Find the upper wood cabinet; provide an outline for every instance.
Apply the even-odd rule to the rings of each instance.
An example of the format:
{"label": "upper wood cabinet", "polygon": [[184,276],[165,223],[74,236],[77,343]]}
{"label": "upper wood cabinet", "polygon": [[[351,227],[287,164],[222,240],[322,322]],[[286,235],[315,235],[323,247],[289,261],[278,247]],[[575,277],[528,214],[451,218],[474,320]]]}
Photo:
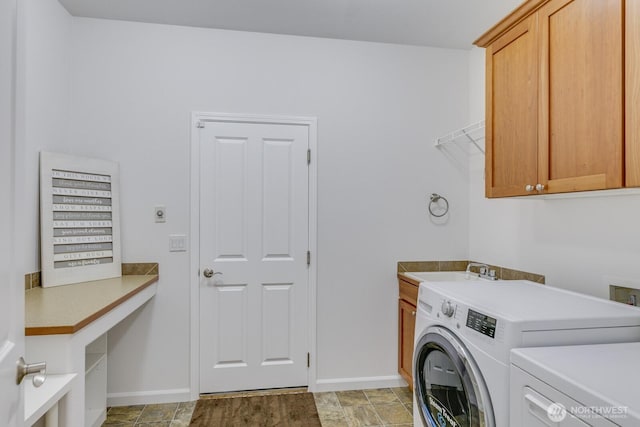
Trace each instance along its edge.
{"label": "upper wood cabinet", "polygon": [[[638,56],[639,31],[628,27],[640,25],[638,0],[530,0],[522,5],[478,40],[475,44],[486,49],[486,197],[499,197],[619,188],[625,185],[625,113],[629,132],[629,99],[625,110],[625,41],[627,58],[632,50]],[[630,153],[626,154],[626,185],[640,185],[640,154],[640,143],[636,143],[636,159],[632,165]],[[627,64],[626,85],[637,80]],[[630,32],[637,39],[629,45]]]}
{"label": "upper wood cabinet", "polygon": [[538,66],[537,55],[538,49],[537,20],[535,15],[528,18],[495,40],[486,50],[486,133],[485,144],[486,166],[486,194],[490,197],[500,197],[526,194],[525,186],[537,182],[537,161],[538,143],[537,138],[538,116]]}
{"label": "upper wood cabinet", "polygon": [[640,187],[640,0],[625,0],[625,142],[626,174],[625,183],[627,187]]}

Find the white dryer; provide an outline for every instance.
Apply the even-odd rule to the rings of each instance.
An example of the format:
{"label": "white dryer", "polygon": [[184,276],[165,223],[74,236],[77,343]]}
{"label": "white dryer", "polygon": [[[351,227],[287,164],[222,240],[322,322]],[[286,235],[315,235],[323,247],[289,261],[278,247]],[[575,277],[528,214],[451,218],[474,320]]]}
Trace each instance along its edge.
{"label": "white dryer", "polygon": [[640,310],[617,303],[528,281],[501,281],[491,282],[481,280],[460,282],[425,282],[420,285],[416,322],[413,371],[414,383],[414,426],[455,427],[462,426],[509,427],[509,382],[510,350],[514,348],[640,341]]}
{"label": "white dryer", "polygon": [[640,342],[610,344],[514,349],[511,356],[510,382],[511,386],[510,425],[522,427],[556,426],[561,427],[581,426],[608,427],[618,426],[633,427],[640,426],[640,371],[637,366],[640,355]]}

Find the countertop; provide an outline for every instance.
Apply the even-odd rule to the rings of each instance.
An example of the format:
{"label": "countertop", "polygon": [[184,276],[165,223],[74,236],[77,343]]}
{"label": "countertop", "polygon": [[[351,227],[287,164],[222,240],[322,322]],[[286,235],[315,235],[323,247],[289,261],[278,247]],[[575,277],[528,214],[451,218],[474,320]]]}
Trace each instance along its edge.
{"label": "countertop", "polygon": [[412,285],[419,286],[420,282],[421,281],[416,280],[413,278],[406,275],[405,272],[398,272],[397,274],[397,278],[402,280],[403,281],[411,283]]}
{"label": "countertop", "polygon": [[36,287],[25,292],[25,336],[43,335],[73,334],[117,306],[152,284],[158,281],[159,275],[125,275],[121,277],[46,288]]}

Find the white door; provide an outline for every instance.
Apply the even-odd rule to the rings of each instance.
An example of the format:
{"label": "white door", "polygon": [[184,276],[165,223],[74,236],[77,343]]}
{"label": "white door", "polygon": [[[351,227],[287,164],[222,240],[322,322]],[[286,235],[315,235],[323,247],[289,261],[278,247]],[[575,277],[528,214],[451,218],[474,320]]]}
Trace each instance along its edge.
{"label": "white door", "polygon": [[207,121],[200,130],[200,393],[300,386],[307,386],[308,318],[309,278],[307,260],[309,244],[309,176],[307,158],[309,143],[309,127],[301,125],[220,121]]}
{"label": "white door", "polygon": [[15,101],[15,54],[16,0],[0,0],[0,201],[0,360],[0,426],[23,426],[24,418],[22,388],[16,384],[16,361],[24,353],[24,289],[17,284],[13,256],[15,202],[14,197]]}

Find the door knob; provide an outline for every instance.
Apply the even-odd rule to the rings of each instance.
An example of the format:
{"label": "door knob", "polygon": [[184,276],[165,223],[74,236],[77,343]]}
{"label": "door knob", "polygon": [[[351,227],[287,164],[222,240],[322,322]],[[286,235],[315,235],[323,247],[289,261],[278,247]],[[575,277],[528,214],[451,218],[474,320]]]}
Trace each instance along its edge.
{"label": "door knob", "polygon": [[207,268],[203,270],[203,274],[206,278],[210,278],[214,276],[215,275],[219,274],[221,275],[223,273],[219,272],[215,272],[211,269],[209,268]]}
{"label": "door knob", "polygon": [[46,362],[40,362],[32,364],[27,364],[22,356],[17,362],[17,370],[16,383],[19,385],[23,381],[24,377],[30,375],[34,375],[32,381],[32,382],[35,387],[39,387],[45,382],[46,378]]}

